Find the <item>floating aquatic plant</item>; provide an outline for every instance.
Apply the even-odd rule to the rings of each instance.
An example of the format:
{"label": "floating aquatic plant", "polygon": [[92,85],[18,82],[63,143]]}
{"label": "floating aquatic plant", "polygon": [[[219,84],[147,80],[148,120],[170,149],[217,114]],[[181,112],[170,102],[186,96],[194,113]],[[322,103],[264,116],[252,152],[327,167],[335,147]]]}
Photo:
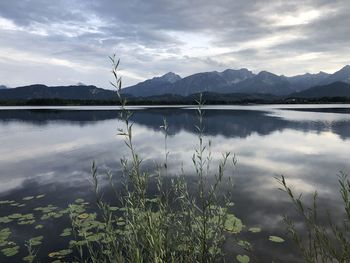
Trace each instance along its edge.
{"label": "floating aquatic plant", "polygon": [[7,216],[3,216],[5,217],[0,217],[0,223],[9,223],[13,221],[12,219]]}
{"label": "floating aquatic plant", "polygon": [[72,233],[72,229],[70,228],[65,228],[61,234],[59,235],[62,237],[70,236]]}
{"label": "floating aquatic plant", "polygon": [[5,248],[0,251],[7,257],[11,257],[15,255],[19,252],[19,248],[20,248],[19,246],[15,246],[13,247]]}
{"label": "floating aquatic plant", "polygon": [[11,204],[16,202],[13,200],[0,200],[0,205]]}
{"label": "floating aquatic plant", "polygon": [[28,196],[26,197],[25,197],[21,200],[27,201],[31,200],[35,198],[34,196]]}
{"label": "floating aquatic plant", "polygon": [[42,236],[36,236],[38,237],[34,237],[29,240],[29,242],[31,245],[32,246],[37,246],[42,244],[42,241],[44,237]]}
{"label": "floating aquatic plant", "polygon": [[252,233],[257,233],[261,232],[261,228],[259,227],[252,227],[247,230]]}
{"label": "floating aquatic plant", "polygon": [[276,236],[269,236],[269,241],[277,243],[281,243],[285,241],[283,238]]}
{"label": "floating aquatic plant", "polygon": [[236,258],[239,263],[249,263],[250,261],[250,260],[249,256],[245,255],[237,255]]}

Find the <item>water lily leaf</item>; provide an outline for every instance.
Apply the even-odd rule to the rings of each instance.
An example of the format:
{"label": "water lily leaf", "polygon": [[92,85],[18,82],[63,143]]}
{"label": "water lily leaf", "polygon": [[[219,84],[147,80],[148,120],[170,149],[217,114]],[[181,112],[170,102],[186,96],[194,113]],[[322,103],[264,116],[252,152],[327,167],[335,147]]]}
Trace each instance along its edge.
{"label": "water lily leaf", "polygon": [[59,252],[52,252],[47,255],[51,258],[60,258],[61,256]]}
{"label": "water lily leaf", "polygon": [[6,229],[2,229],[0,232],[0,241],[5,241],[11,234],[11,232],[9,228],[4,228]]}
{"label": "water lily leaf", "polygon": [[19,252],[19,246],[15,246],[15,247],[6,248],[1,250],[2,253],[7,257],[11,257],[15,255]]}
{"label": "water lily leaf", "polygon": [[228,214],[225,223],[225,229],[230,232],[233,233],[237,233],[241,232],[244,226],[241,220],[236,217],[232,214]]}
{"label": "water lily leaf", "polygon": [[29,213],[30,214],[25,214],[21,215],[21,218],[20,216],[19,221],[32,220],[34,220],[35,219],[33,214]]}
{"label": "water lily leaf", "polygon": [[277,243],[281,243],[285,241],[283,238],[276,236],[270,236],[269,239],[269,241]]}
{"label": "water lily leaf", "polygon": [[19,220],[18,225],[23,225],[34,224],[35,222],[35,220],[22,220],[24,221],[20,221]]}
{"label": "water lily leaf", "polygon": [[36,198],[37,199],[39,199],[45,197],[45,194],[39,194],[41,195],[37,195]]}
{"label": "water lily leaf", "polygon": [[15,202],[16,201],[10,200],[0,200],[0,205],[10,204]]}
{"label": "water lily leaf", "polygon": [[44,226],[41,224],[37,225],[36,224],[35,229],[42,229]]}
{"label": "water lily leaf", "polygon": [[250,243],[250,242],[243,240],[239,240],[238,243],[238,245],[247,250],[250,250],[252,247]]}
{"label": "water lily leaf", "polygon": [[16,214],[12,214],[8,216],[9,218],[14,219],[18,219],[22,217],[22,214],[18,213],[14,213]]}
{"label": "water lily leaf", "polygon": [[81,198],[79,198],[74,201],[77,203],[83,203],[85,200]]}
{"label": "water lily leaf", "polygon": [[237,255],[236,258],[239,263],[249,263],[250,261],[250,260],[249,256],[245,255]]}
{"label": "water lily leaf", "polygon": [[43,236],[36,236],[38,237],[31,238],[29,241],[29,243],[33,246],[41,245],[42,244]]}
{"label": "water lily leaf", "polygon": [[6,241],[1,241],[0,239],[0,247],[3,247],[8,245],[8,242]]}
{"label": "water lily leaf", "polygon": [[28,201],[34,199],[34,196],[28,196],[26,197],[25,197],[21,200]]}
{"label": "water lily leaf", "polygon": [[61,234],[59,235],[62,237],[70,236],[72,233],[72,232],[71,228],[65,228]]}
{"label": "water lily leaf", "polygon": [[26,262],[30,262],[30,263],[34,261],[35,257],[34,255],[29,255],[27,256],[22,258],[22,260]]}
{"label": "water lily leaf", "polygon": [[57,252],[62,256],[66,256],[72,253],[73,251],[70,249],[63,249],[65,250],[61,250]]}
{"label": "water lily leaf", "polygon": [[65,249],[63,250],[62,250],[54,252],[49,253],[48,256],[51,258],[56,258],[60,259],[63,258],[68,255],[72,253],[73,251],[70,249]]}
{"label": "water lily leaf", "polygon": [[57,219],[58,218],[62,217],[64,215],[60,213],[56,213],[52,216]]}
{"label": "water lily leaf", "polygon": [[259,227],[252,227],[248,229],[248,231],[253,233],[257,233],[261,232],[261,228]]}
{"label": "water lily leaf", "polygon": [[14,221],[7,216],[3,217],[0,217],[0,223],[8,223]]}

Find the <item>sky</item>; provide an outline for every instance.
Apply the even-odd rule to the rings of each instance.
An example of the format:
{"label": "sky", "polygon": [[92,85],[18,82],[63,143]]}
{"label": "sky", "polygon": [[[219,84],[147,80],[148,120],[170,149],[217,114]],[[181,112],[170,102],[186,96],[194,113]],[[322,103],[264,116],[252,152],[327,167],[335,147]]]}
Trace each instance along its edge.
{"label": "sky", "polygon": [[283,74],[288,76],[323,71],[332,73],[350,63],[350,0],[170,0],[58,0],[54,1],[40,0],[2,0],[0,4],[0,85],[14,87],[38,83],[49,85],[70,85],[80,83],[95,85],[104,88],[111,88],[109,82],[112,78],[109,56],[114,54],[121,59],[120,72],[125,87],[155,76],[159,76],[171,71],[183,77],[199,72],[232,69],[247,68],[256,73],[262,70],[267,70],[279,75]]}

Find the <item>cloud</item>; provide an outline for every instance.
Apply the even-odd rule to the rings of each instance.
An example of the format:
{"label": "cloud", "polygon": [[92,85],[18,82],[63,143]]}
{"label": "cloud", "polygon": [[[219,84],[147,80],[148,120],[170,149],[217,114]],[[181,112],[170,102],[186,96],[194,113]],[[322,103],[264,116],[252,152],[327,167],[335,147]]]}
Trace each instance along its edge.
{"label": "cloud", "polygon": [[147,78],[173,71],[185,76],[196,72],[246,67],[256,71],[267,70],[280,74],[292,75],[306,72],[335,71],[350,61],[350,19],[349,15],[350,7],[347,0],[293,0],[289,1],[221,0],[216,1],[202,0],[152,0],[148,1],[136,0],[125,1],[105,0],[98,1],[88,0],[64,0],[58,1],[30,0],[0,1],[0,83],[12,86],[39,83],[54,85],[81,82],[108,87],[109,73],[109,66],[108,56],[115,52],[121,57],[125,85],[130,85]]}

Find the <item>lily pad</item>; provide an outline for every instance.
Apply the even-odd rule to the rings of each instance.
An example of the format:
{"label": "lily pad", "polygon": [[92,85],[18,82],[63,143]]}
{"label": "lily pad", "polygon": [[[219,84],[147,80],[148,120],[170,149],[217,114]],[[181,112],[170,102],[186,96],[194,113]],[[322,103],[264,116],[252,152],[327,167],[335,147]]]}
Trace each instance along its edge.
{"label": "lily pad", "polygon": [[243,240],[239,240],[238,243],[238,245],[247,250],[250,250],[252,247],[250,243],[250,242]]}
{"label": "lily pad", "polygon": [[61,234],[59,235],[62,237],[70,236],[72,233],[72,232],[71,228],[65,228]]}
{"label": "lily pad", "polygon": [[23,221],[19,221],[18,224],[19,225],[25,225],[34,224],[35,222],[35,220],[21,220]]}
{"label": "lily pad", "polygon": [[70,249],[63,249],[65,250],[61,250],[57,252],[62,256],[66,256],[72,253],[73,251]]}
{"label": "lily pad", "polygon": [[12,219],[7,216],[3,217],[0,217],[0,223],[9,223],[13,221]]}
{"label": "lily pad", "polygon": [[2,253],[7,257],[11,257],[15,255],[19,252],[19,246],[15,246],[15,247],[6,248],[1,250]]}
{"label": "lily pad", "polygon": [[70,249],[65,249],[63,250],[62,250],[54,252],[49,253],[48,256],[51,258],[56,258],[60,259],[63,258],[68,255],[72,253],[73,251]]}
{"label": "lily pad", "polygon": [[241,220],[236,217],[232,214],[228,214],[225,223],[225,229],[230,232],[233,233],[237,233],[241,232],[243,228],[243,224]]}
{"label": "lily pad", "polygon": [[29,241],[29,243],[33,246],[37,246],[42,244],[43,236],[36,236],[38,237],[31,238]]}
{"label": "lily pad", "polygon": [[22,217],[22,214],[18,213],[14,213],[16,214],[12,214],[8,216],[9,218],[14,219],[18,219]]}
{"label": "lily pad", "polygon": [[281,243],[285,241],[283,238],[276,236],[270,236],[269,239],[269,241],[277,243]]}
{"label": "lily pad", "polygon": [[23,261],[31,263],[32,262],[34,262],[35,256],[33,255],[29,255],[27,256],[22,258]]}
{"label": "lily pad", "polygon": [[19,221],[31,220],[35,220],[34,215],[30,213],[29,214],[25,214],[21,215],[21,218],[20,216]]}
{"label": "lily pad", "polygon": [[261,228],[259,227],[252,227],[247,230],[252,233],[257,233],[261,232]]}
{"label": "lily pad", "polygon": [[26,197],[25,197],[21,200],[28,201],[34,199],[34,196],[28,196]]}
{"label": "lily pad", "polygon": [[39,199],[45,197],[45,194],[39,194],[41,195],[37,195],[36,198],[37,199]]}
{"label": "lily pad", "polygon": [[0,200],[0,205],[10,204],[15,202],[16,201],[10,200]]}
{"label": "lily pad", "polygon": [[60,254],[58,253],[60,252],[52,252],[47,255],[51,258],[61,258]]}
{"label": "lily pad", "polygon": [[236,258],[239,263],[249,263],[250,261],[250,260],[249,256],[245,255],[237,255]]}
{"label": "lily pad", "polygon": [[6,240],[11,234],[11,232],[9,228],[5,228],[4,230],[3,228],[0,232],[0,240]]}
{"label": "lily pad", "polygon": [[35,229],[42,229],[44,226],[41,224],[37,225],[36,224]]}

